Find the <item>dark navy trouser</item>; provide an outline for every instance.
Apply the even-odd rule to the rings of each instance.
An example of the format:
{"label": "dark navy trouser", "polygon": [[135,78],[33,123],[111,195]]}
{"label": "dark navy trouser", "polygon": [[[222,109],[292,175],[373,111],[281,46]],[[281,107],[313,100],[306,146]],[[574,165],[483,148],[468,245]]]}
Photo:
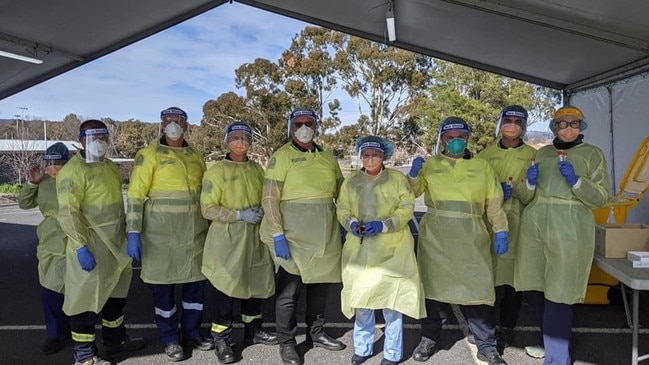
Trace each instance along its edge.
{"label": "dark navy trouser", "polygon": [[47,336],[49,339],[64,340],[70,338],[70,319],[63,311],[64,294],[53,291],[42,286],[42,300]]}
{"label": "dark navy trouser", "polygon": [[204,290],[207,280],[181,284],[182,288],[182,304],[181,331],[177,328],[179,323],[176,302],[175,304],[174,290],[175,284],[148,284],[154,294],[155,317],[161,341],[165,347],[171,344],[180,342],[180,333],[186,339],[193,339],[199,336],[202,319],[204,296]]}

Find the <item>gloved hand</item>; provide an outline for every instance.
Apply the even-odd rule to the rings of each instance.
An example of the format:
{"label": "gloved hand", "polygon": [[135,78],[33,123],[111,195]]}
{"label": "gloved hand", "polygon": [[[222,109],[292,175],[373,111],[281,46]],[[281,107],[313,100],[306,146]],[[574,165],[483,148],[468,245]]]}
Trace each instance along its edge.
{"label": "gloved hand", "polygon": [[513,193],[513,187],[506,182],[501,183],[501,184],[503,191],[504,196],[504,200],[506,200],[510,199]]}
{"label": "gloved hand", "polygon": [[495,232],[494,246],[493,249],[495,254],[500,255],[505,254],[508,250],[508,236],[506,231]]}
{"label": "gloved hand", "polygon": [[88,272],[92,271],[96,266],[96,262],[94,256],[87,246],[84,245],[80,248],[76,250],[78,260],[82,269]]}
{"label": "gloved hand", "polygon": [[142,243],[141,238],[139,232],[128,232],[127,237],[127,254],[132,258],[138,261],[141,261],[142,251]]}
{"label": "gloved hand", "polygon": [[560,161],[559,164],[559,168],[560,172],[564,177],[570,186],[574,186],[577,182],[579,178],[575,173],[573,165],[570,162],[566,161]]}
{"label": "gloved hand", "polygon": [[361,237],[362,236],[360,224],[358,221],[355,221],[350,224],[350,229],[352,234],[357,237]]}
{"label": "gloved hand", "polygon": [[273,237],[275,253],[277,257],[287,260],[290,256],[290,253],[288,243],[284,234],[281,234],[277,236]]}
{"label": "gloved hand", "polygon": [[411,168],[408,175],[412,178],[416,178],[419,172],[422,168],[425,161],[423,157],[417,157],[413,160]]}
{"label": "gloved hand", "polygon": [[538,179],[539,169],[538,171],[538,166],[537,164],[533,164],[528,168],[527,173],[527,181],[529,185],[536,185]]}
{"label": "gloved hand", "polygon": [[370,221],[365,224],[365,235],[369,237],[377,235],[377,234],[382,232],[383,228],[383,222],[381,221]]}
{"label": "gloved hand", "polygon": [[247,222],[247,223],[256,224],[260,222],[263,216],[263,210],[258,208],[248,208],[248,209],[241,211],[238,212],[238,219]]}

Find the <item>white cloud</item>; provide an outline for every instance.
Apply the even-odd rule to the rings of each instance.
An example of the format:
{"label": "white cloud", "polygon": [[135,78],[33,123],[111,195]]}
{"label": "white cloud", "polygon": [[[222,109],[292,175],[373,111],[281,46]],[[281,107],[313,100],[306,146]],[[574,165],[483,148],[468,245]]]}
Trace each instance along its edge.
{"label": "white cloud", "polygon": [[256,58],[265,58],[275,61],[290,44],[292,37],[305,27],[305,23],[237,3],[220,6],[206,13],[102,58],[0,101],[0,118],[7,119],[18,113],[17,106],[28,106],[27,116],[52,120],[61,120],[69,113],[75,113],[86,118],[109,117],[118,120],[133,118],[145,121],[158,121],[160,109],[172,105],[180,106],[188,112],[191,121],[198,123],[202,116],[202,106],[206,101],[229,91],[239,92],[234,86],[234,70],[243,63],[252,61]]}

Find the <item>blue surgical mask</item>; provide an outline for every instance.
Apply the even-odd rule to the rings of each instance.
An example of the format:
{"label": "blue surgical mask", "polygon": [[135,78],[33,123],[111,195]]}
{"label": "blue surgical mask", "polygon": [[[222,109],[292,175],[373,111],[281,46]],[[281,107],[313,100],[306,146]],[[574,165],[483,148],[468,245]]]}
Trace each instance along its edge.
{"label": "blue surgical mask", "polygon": [[453,156],[458,156],[464,153],[467,143],[464,139],[460,138],[454,138],[447,143],[446,150]]}

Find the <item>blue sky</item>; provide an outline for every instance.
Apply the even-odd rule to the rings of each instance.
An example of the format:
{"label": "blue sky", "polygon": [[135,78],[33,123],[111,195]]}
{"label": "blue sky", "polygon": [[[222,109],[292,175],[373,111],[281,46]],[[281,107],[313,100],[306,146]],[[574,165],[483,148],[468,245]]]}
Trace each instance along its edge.
{"label": "blue sky", "polygon": [[[22,112],[16,107],[27,107],[25,114],[26,119],[62,120],[68,113],[75,113],[83,119],[108,117],[117,120],[137,119],[149,122],[159,122],[159,112],[170,105],[178,106],[186,110],[192,123],[200,123],[203,103],[231,90],[242,95],[243,91],[236,89],[234,82],[234,70],[242,64],[262,57],[276,62],[283,51],[290,46],[291,39],[305,27],[306,23],[237,3],[221,5],[208,12],[111,54],[0,101],[0,119],[11,119]],[[333,96],[341,100],[342,108],[340,115],[343,124],[353,124],[358,118],[358,105],[341,91]],[[536,122],[530,129],[542,129]]]}

